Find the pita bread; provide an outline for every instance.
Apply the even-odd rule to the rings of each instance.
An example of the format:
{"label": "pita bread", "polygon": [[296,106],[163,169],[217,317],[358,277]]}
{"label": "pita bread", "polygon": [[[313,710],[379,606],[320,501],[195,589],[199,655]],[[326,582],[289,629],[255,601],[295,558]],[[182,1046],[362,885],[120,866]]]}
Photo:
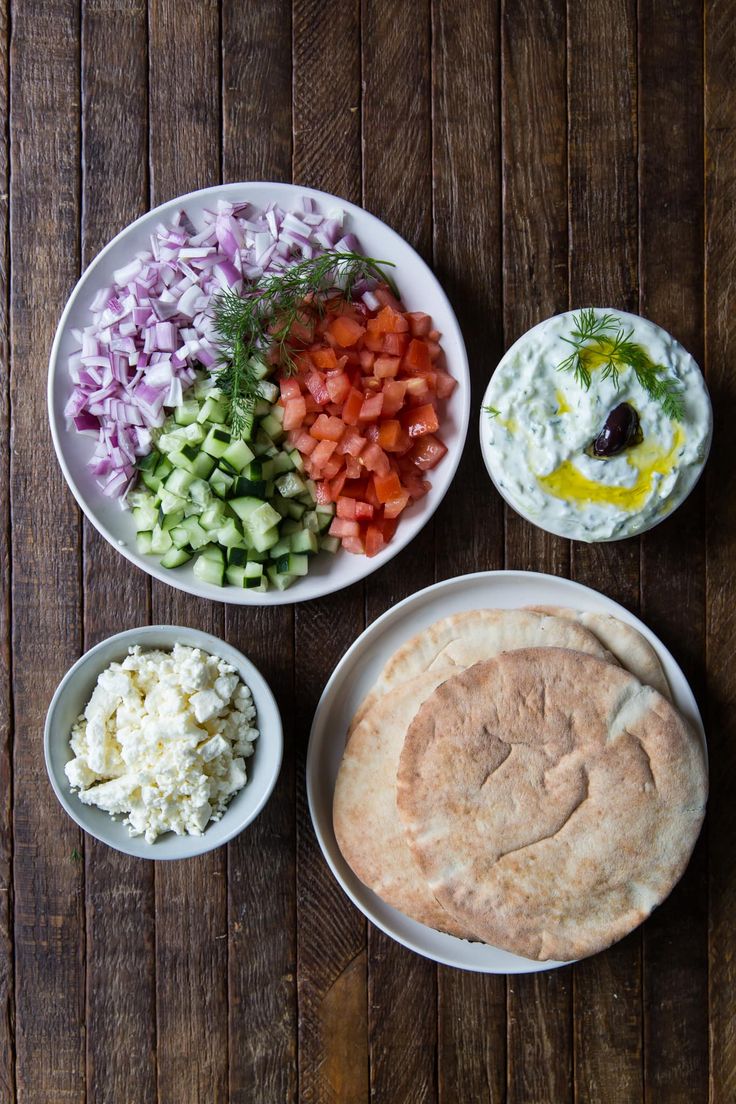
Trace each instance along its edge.
{"label": "pita bread", "polygon": [[465,938],[468,933],[439,903],[430,890],[409,847],[396,807],[395,780],[405,733],[418,708],[444,678],[444,674],[424,674],[385,695],[357,726],[345,752],[336,783],[333,801],[333,821],[336,838],[342,854],[356,875],[385,901],[408,916],[432,927]]}
{"label": "pita bread", "polygon": [[592,656],[554,648],[510,651],[446,679],[423,704],[407,731],[397,778],[397,804],[410,844],[433,893],[457,921],[494,946],[537,960],[571,960],[600,951],[632,930],[666,897],[685,869],[702,824],[708,789],[703,749],[669,701],[622,669]]}
{"label": "pita bread", "polygon": [[576,610],[566,607],[529,606],[533,611],[574,620],[594,634],[620,665],[631,672],[645,685],[651,686],[671,701],[671,694],[664,670],[655,650],[640,632],[625,622],[608,614]]}
{"label": "pita bread", "polygon": [[489,659],[505,651],[528,647],[552,647],[569,648],[612,660],[611,656],[592,632],[575,621],[529,610],[507,609],[482,609],[454,614],[436,622],[403,644],[386,663],[373,688],[358,708],[352,723],[351,732],[382,695],[425,672],[463,669],[480,660]]}

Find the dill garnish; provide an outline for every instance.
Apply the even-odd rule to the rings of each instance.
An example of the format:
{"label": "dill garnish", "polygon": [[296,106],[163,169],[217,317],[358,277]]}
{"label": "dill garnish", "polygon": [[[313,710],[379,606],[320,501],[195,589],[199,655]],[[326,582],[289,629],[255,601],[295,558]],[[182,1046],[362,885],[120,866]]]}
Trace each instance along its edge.
{"label": "dill garnish", "polygon": [[602,379],[610,378],[618,388],[620,370],[626,367],[630,368],[645,391],[661,405],[666,415],[673,420],[681,420],[684,414],[683,391],[679,381],[670,377],[663,378],[666,368],[653,362],[644,348],[631,340],[634,332],[633,328],[627,331],[616,316],[611,314],[597,315],[593,308],[579,310],[574,317],[574,325],[569,338],[562,339],[573,346],[573,352],[557,366],[559,371],[572,371],[579,384],[588,391],[591,384],[591,372],[586,360],[586,355],[594,354],[600,365]]}
{"label": "dill garnish", "polygon": [[483,405],[483,410],[492,418],[496,418],[501,414],[500,410],[489,404]]}
{"label": "dill garnish", "polygon": [[365,278],[377,279],[388,284],[392,291],[397,294],[394,283],[383,268],[393,262],[376,260],[356,253],[329,250],[317,257],[301,261],[278,273],[263,277],[254,285],[241,293],[230,290],[217,296],[214,302],[214,327],[220,359],[215,370],[215,381],[228,399],[232,435],[242,437],[252,422],[254,406],[259,394],[259,384],[274,356],[281,369],[290,375],[296,368],[290,345],[293,330],[299,325],[307,332],[315,313],[323,314],[332,295],[350,299],[356,283]]}

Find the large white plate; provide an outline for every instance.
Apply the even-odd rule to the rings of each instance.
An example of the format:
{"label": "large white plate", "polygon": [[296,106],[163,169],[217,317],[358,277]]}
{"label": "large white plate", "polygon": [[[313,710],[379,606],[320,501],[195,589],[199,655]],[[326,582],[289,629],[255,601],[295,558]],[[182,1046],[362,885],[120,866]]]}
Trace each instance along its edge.
{"label": "large white plate", "polygon": [[[68,300],[58,326],[50,356],[48,387],[49,418],[55,450],[66,480],[84,513],[105,539],[135,565],[161,581],[197,596],[237,604],[270,605],[291,603],[330,594],[365,577],[390,560],[416,536],[435,511],[449,487],[460,459],[469,423],[470,386],[467,356],[459,324],[445,293],[430,268],[406,241],[372,214],[337,197],[316,190],[282,183],[254,182],[228,184],[195,191],[157,207],[128,226],[103,249],[86,270]],[[203,226],[202,214],[220,200],[248,200],[260,207],[273,200],[285,208],[296,207],[303,196],[314,198],[324,212],[339,206],[346,214],[345,228],[357,234],[363,249],[372,257],[395,262],[393,273],[407,309],[429,312],[441,333],[448,368],[459,384],[446,404],[440,432],[449,452],[431,473],[432,491],[405,511],[394,538],[383,551],[371,559],[340,552],[335,557],[326,554],[316,557],[307,575],[287,590],[259,593],[234,587],[217,587],[195,579],[191,563],[176,569],[162,568],[155,556],[142,556],[135,549],[135,530],[130,512],[122,510],[118,502],[104,497],[87,466],[95,441],[68,429],[63,411],[71,390],[67,369],[68,356],[76,349],[71,330],[90,324],[89,305],[98,289],[112,283],[112,272],[126,263],[140,250],[150,248],[149,238],[158,222],[167,222],[183,207],[196,227]]]}
{"label": "large white plate", "polygon": [[706,744],[703,726],[696,700],[677,662],[651,630],[625,608],[596,591],[569,580],[538,573],[515,571],[493,571],[457,577],[431,586],[395,605],[364,631],[337,665],[320,699],[310,735],[306,771],[308,801],[316,835],[329,866],[351,900],[377,927],[410,949],[436,962],[477,972],[509,974],[553,969],[566,963],[532,961],[486,945],[469,943],[411,920],[381,900],[354,875],[339,851],[332,825],[332,797],[350,720],[364,696],[372,687],[385,662],[404,641],[439,619],[454,613],[481,608],[515,608],[531,605],[561,605],[583,610],[611,614],[636,627],[657,650],[671,688],[674,702]]}

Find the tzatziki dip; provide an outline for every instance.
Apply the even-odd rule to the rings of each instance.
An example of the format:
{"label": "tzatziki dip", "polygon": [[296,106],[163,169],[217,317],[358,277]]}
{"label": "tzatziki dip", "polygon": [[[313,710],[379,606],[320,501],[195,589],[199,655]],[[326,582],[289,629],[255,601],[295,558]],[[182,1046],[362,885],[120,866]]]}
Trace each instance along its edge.
{"label": "tzatziki dip", "polygon": [[707,459],[712,433],[712,409],[703,376],[692,356],[668,333],[648,320],[619,310],[590,308],[555,316],[530,329],[505,354],[491,380],[484,398],[480,425],[482,453],[491,478],[506,501],[523,516],[545,530],[564,537],[589,542],[623,539],[649,529],[670,514],[689,495]]}

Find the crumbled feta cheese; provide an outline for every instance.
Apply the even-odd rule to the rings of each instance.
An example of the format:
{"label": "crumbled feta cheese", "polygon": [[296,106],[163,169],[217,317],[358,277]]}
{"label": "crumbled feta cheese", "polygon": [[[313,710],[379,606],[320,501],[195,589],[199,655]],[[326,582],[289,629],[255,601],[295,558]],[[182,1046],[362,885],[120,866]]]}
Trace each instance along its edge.
{"label": "crumbled feta cheese", "polygon": [[254,722],[256,714],[249,688],[241,681],[235,669],[218,657],[177,643],[171,653],[134,647],[122,663],[114,663],[101,674],[84,713],[74,725],[69,743],[75,756],[65,767],[69,782],[83,803],[97,806],[114,816],[123,815],[132,835],[142,835],[151,843],[163,832],[200,835],[210,821],[220,819],[233,795],[246,784],[245,758],[253,754],[253,744],[259,734]]}

